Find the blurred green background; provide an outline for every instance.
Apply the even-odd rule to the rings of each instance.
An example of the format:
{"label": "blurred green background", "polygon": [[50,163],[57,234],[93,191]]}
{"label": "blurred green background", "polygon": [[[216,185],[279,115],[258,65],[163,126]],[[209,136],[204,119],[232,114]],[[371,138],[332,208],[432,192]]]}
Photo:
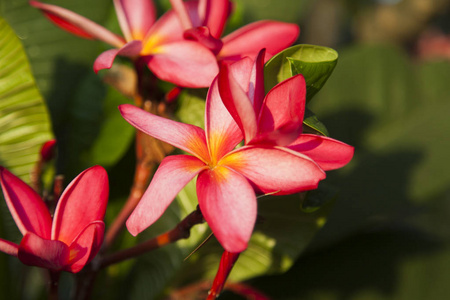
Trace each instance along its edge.
{"label": "blurred green background", "polygon": [[[250,255],[238,262],[232,275],[236,279],[251,278],[246,282],[275,299],[336,300],[408,300],[444,300],[450,298],[450,157],[450,85],[450,0],[237,0],[228,31],[258,19],[274,19],[298,23],[302,29],[297,43],[315,44],[334,48],[340,53],[337,67],[324,87],[311,101],[309,107],[327,127],[331,137],[355,146],[355,156],[352,162],[342,170],[330,172],[324,186],[337,192],[326,223],[299,256],[313,232],[305,229],[322,216],[280,215],[274,217],[277,224],[286,220],[287,225],[278,229],[274,239],[281,244],[267,248],[265,237],[257,236],[254,242],[265,246],[248,250],[250,254],[259,253],[268,262],[248,263]],[[56,169],[70,178],[95,162],[108,168],[112,187],[108,218],[113,218],[127,194],[133,171],[133,130],[117,114],[116,106],[127,101],[92,72],[92,62],[107,46],[101,43],[78,39],[54,27],[24,0],[0,0],[0,14],[14,30],[24,46],[38,88],[49,109],[54,135],[58,138],[60,156]],[[169,252],[158,252],[156,258],[127,263],[108,269],[107,275],[98,279],[96,297],[100,299],[125,299],[147,299],[168,291],[168,282],[176,287],[190,281],[185,278],[209,269],[207,278],[214,274],[219,248],[213,245],[200,250],[191,264],[180,262],[190,250],[172,247]],[[13,298],[32,299],[43,297],[42,281],[36,268],[24,268],[14,259],[0,255],[0,288]],[[111,0],[50,1],[68,8],[110,28],[117,28]],[[11,240],[21,240],[2,201],[0,237]],[[299,201],[270,198],[261,202],[262,211],[290,211]],[[202,106],[194,100],[180,103],[180,108],[189,111],[190,122],[195,123],[202,118]],[[157,222],[155,232],[171,227],[177,220]],[[189,249],[204,237],[208,230],[200,227]],[[131,245],[136,242],[125,234],[116,247]],[[188,205],[172,209],[176,216],[194,209]],[[262,275],[266,272],[278,273],[295,261],[294,265],[284,274]],[[157,287],[148,292],[148,283],[158,277]],[[235,295],[226,291],[221,299],[240,299]],[[68,276],[61,283],[70,287],[73,283]],[[23,290],[18,283],[20,278],[29,283]],[[159,1],[158,5],[161,10],[168,5],[168,1]],[[208,260],[211,249],[215,249],[214,259]],[[185,276],[173,275],[180,267]],[[185,192],[186,199],[194,192],[188,188]],[[162,262],[171,262],[170,270]],[[52,136],[49,131],[42,136]],[[274,254],[280,249],[284,254]]]}

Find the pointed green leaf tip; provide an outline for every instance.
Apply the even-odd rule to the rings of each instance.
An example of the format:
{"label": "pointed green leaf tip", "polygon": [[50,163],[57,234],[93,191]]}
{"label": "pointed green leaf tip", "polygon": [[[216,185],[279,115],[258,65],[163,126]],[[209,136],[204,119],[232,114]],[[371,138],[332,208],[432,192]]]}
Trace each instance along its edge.
{"label": "pointed green leaf tip", "polygon": [[288,48],[274,56],[266,63],[264,71],[265,73],[265,89],[267,91],[280,82],[299,73],[304,75],[307,87],[307,92],[306,101],[309,102],[312,98],[323,86],[331,74],[337,64],[338,54],[335,50],[326,47],[302,44]]}
{"label": "pointed green leaf tip", "polygon": [[319,120],[315,114],[308,109],[306,109],[305,112],[304,121],[303,119],[303,124],[307,126],[307,128],[303,128],[303,133],[309,133],[326,136],[330,136],[327,129],[323,123]]}
{"label": "pointed green leaf tip", "polygon": [[41,145],[53,138],[49,117],[45,104],[37,88],[24,50],[19,39],[4,19],[0,18],[0,140],[0,164],[6,167],[24,180],[28,182],[30,171],[37,161]]}

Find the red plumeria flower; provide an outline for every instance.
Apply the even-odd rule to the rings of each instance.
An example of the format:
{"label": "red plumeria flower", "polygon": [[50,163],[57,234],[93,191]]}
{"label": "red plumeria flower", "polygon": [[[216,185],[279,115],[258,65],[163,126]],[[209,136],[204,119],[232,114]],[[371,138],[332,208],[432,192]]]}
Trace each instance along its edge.
{"label": "red plumeria flower", "polygon": [[30,1],[31,5],[39,9],[53,22],[60,27],[81,37],[100,40],[117,48],[103,52],[96,60],[94,64],[95,72],[112,66],[114,60],[117,55],[132,57],[141,57],[147,64],[150,70],[160,79],[171,82],[179,86],[196,88],[209,86],[213,78],[217,75],[218,69],[216,58],[209,50],[197,42],[185,40],[183,36],[184,30],[177,16],[173,11],[169,11],[156,21],[156,14],[152,0],[114,0],[114,3],[120,26],[124,35],[124,38],[117,35],[88,19],[66,9],[53,5],[41,3],[37,1]]}
{"label": "red plumeria flower", "polygon": [[108,180],[106,171],[101,166],[95,166],[84,171],[71,182],[62,195],[57,205],[53,220],[45,204],[36,192],[20,179],[4,168],[0,166],[0,180],[7,205],[15,222],[23,236],[19,245],[12,242],[0,239],[0,251],[18,257],[21,262],[27,265],[42,267],[54,271],[66,271],[74,273],[78,272],[89,262],[93,259],[98,252],[102,244],[105,225],[103,221],[108,197]]}
{"label": "red plumeria flower", "polygon": [[[240,83],[240,78],[235,78],[230,66],[224,66],[219,73],[218,77],[219,89],[223,102],[244,134],[245,145],[282,147],[286,150],[292,150],[313,160],[325,171],[340,168],[347,164],[353,156],[354,148],[346,144],[331,138],[310,134],[302,134],[302,126],[305,107],[306,87],[304,77],[300,74],[292,77],[278,84],[266,94],[264,88],[264,50],[262,50],[255,61],[251,75],[249,85],[243,88]],[[262,192],[270,192],[263,188]]]}
{"label": "red plumeria flower", "polygon": [[295,24],[276,21],[266,20],[255,22],[247,25],[222,38],[221,37],[224,28],[231,11],[231,1],[227,0],[204,0],[183,2],[182,0],[171,0],[172,6],[177,13],[186,32],[185,33],[185,38],[195,40],[201,43],[212,50],[217,55],[217,59],[222,62],[235,62],[246,56],[254,59],[262,48],[266,48],[266,60],[295,42],[300,32],[299,27]]}
{"label": "red plumeria flower", "polygon": [[[209,90],[206,102],[205,119],[205,130],[195,126],[177,122],[156,116],[131,105],[121,105],[119,109],[126,120],[138,129],[156,138],[178,147],[192,155],[177,155],[166,157],[155,174],[152,181],[137,207],[127,221],[127,227],[131,234],[136,235],[155,222],[163,213],[181,189],[197,175],[197,195],[201,211],[215,235],[226,251],[234,253],[242,251],[246,248],[254,227],[257,213],[257,203],[254,188],[266,193],[289,194],[316,188],[319,181],[325,178],[325,173],[315,161],[306,155],[285,147],[264,144],[250,145],[234,149],[243,139],[242,132],[224,105],[219,94],[218,83],[216,79]],[[253,63],[251,59],[246,58],[226,68],[240,85],[245,94],[253,94],[252,87],[263,83],[254,81],[257,76],[252,76]],[[272,93],[273,97],[268,103],[277,102],[278,106],[290,106],[294,98],[300,98],[299,102],[305,104],[305,94],[297,91],[306,89],[304,80],[298,80],[298,88],[290,84],[282,84]],[[341,153],[353,149],[345,144],[331,142],[336,153],[322,158],[326,161],[335,162],[334,166],[346,164],[350,159]],[[308,151],[319,157],[323,147],[319,146]],[[329,139],[325,139],[323,145],[328,145]],[[275,116],[280,112],[272,110]]]}

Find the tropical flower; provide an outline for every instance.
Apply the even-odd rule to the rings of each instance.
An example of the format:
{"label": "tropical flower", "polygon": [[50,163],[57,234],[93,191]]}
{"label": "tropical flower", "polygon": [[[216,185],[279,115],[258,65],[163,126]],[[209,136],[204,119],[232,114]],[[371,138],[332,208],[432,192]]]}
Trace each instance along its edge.
{"label": "tropical flower", "polygon": [[117,55],[142,58],[152,72],[160,79],[171,82],[179,86],[196,88],[209,86],[213,78],[217,75],[218,69],[216,58],[209,50],[197,42],[185,40],[182,35],[184,31],[177,16],[173,11],[169,11],[156,21],[156,14],[152,0],[114,0],[115,7],[119,22],[124,38],[117,35],[90,20],[64,8],[53,5],[41,3],[37,1],[30,1],[30,5],[39,9],[54,23],[60,27],[78,36],[90,39],[96,39],[111,45],[116,48],[103,52],[94,63],[94,71],[97,72],[102,69],[110,68]]}
{"label": "tropical flower", "polygon": [[251,75],[253,80],[243,88],[240,84],[240,79],[235,77],[230,67],[225,65],[221,69],[218,76],[219,91],[224,104],[233,117],[243,133],[246,145],[264,145],[281,146],[285,149],[293,150],[299,154],[308,157],[316,162],[324,171],[340,168],[347,164],[353,156],[354,148],[346,144],[331,138],[310,134],[302,134],[302,128],[305,105],[306,88],[303,75],[296,75],[278,84],[265,95],[264,84],[264,50],[262,50],[256,59]]}
{"label": "tropical flower", "polygon": [[21,262],[27,265],[42,267],[54,271],[68,271],[74,273],[78,272],[95,257],[99,250],[103,240],[104,226],[103,220],[106,208],[108,196],[108,180],[106,171],[99,165],[86,170],[76,177],[64,191],[57,205],[53,220],[46,205],[35,191],[20,179],[4,168],[0,166],[0,180],[6,202],[11,214],[23,237],[19,245],[12,242],[0,239],[0,251],[19,258]]}
{"label": "tropical flower", "polygon": [[[222,102],[219,93],[218,81],[216,78],[208,92],[205,113],[205,130],[195,126],[181,123],[153,115],[131,105],[121,105],[119,109],[126,120],[138,129],[154,137],[181,149],[193,155],[177,155],[166,157],[162,162],[140,202],[127,221],[127,227],[131,234],[135,235],[147,228],[160,217],[181,189],[197,175],[197,193],[200,209],[213,232],[226,251],[234,253],[242,251],[246,248],[255,224],[257,212],[257,203],[254,189],[264,193],[288,194],[316,188],[319,181],[325,178],[325,173],[316,161],[301,152],[272,144],[250,144],[234,149],[244,137],[248,140],[247,127],[245,117],[237,125],[233,118],[236,110],[227,110]],[[289,116],[294,116],[296,124],[302,121],[306,90],[304,78],[300,75],[276,86],[267,96],[266,101],[260,104],[266,118],[271,113],[274,120],[287,119],[283,114],[289,111]],[[238,84],[245,95],[260,93],[261,77],[253,75],[258,67],[251,59],[245,58],[220,72],[234,78],[228,82]],[[341,152],[353,152],[352,147],[330,139],[317,137],[321,142],[307,148],[308,153],[332,163],[333,167],[346,164],[349,160],[348,155],[341,155]],[[276,140],[275,133],[264,127],[263,133]],[[330,146],[336,154],[327,156],[321,154],[324,148],[327,152]],[[244,103],[235,102],[235,107],[247,104],[248,99],[240,98]],[[268,120],[260,122],[266,125],[271,124]],[[264,54],[260,54],[259,62]]]}
{"label": "tropical flower", "polygon": [[254,59],[262,48],[266,48],[266,60],[295,42],[300,32],[299,27],[295,24],[269,20],[258,21],[247,25],[221,38],[226,22],[231,12],[232,4],[231,0],[204,0],[183,2],[182,0],[171,0],[172,6],[179,16],[182,25],[186,31],[184,35],[186,39],[196,40],[212,50],[217,55],[217,59],[222,62],[235,62],[246,56]]}

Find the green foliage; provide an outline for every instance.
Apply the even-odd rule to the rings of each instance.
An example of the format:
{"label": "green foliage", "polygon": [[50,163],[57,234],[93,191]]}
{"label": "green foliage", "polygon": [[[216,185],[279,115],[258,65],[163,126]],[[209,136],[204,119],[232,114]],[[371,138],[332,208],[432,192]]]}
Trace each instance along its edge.
{"label": "green foliage", "polygon": [[329,128],[331,136],[355,146],[355,157],[349,166],[341,170],[328,173],[327,184],[339,187],[338,196],[325,226],[316,236],[308,254],[303,256],[289,272],[279,277],[268,277],[251,282],[276,299],[335,300],[344,298],[351,300],[374,299],[380,300],[397,299],[419,300],[426,299],[445,299],[450,293],[448,283],[450,264],[450,231],[448,225],[449,207],[450,166],[447,159],[449,126],[448,119],[448,75],[450,71],[450,63],[442,61],[411,63],[405,53],[396,48],[387,46],[357,46],[340,50],[340,62],[333,75],[311,106]]}
{"label": "green foliage", "polygon": [[[282,51],[270,59],[266,64],[264,70],[265,88],[266,92],[282,81],[301,73],[305,79],[307,89],[306,98],[307,104],[315,94],[321,89],[332,73],[337,63],[338,55],[336,51],[332,49],[324,47],[311,45],[296,45]],[[304,125],[306,126],[305,131],[327,136],[328,132],[325,126],[308,108],[305,113]]]}
{"label": "green foliage", "polygon": [[265,76],[265,89],[267,91],[282,81],[298,74],[302,74],[306,80],[307,92],[306,101],[309,102],[314,95],[321,89],[332,73],[337,63],[338,55],[336,51],[330,48],[312,45],[296,45],[282,51],[273,57],[267,62],[264,70]]}
{"label": "green foliage", "polygon": [[[239,281],[266,274],[273,274],[283,272],[290,268],[295,260],[310,242],[315,233],[324,225],[331,203],[329,203],[312,213],[306,213],[301,210],[301,202],[305,195],[301,194],[286,196],[264,196],[258,199],[258,221],[247,250],[242,253],[230,276],[230,280]],[[177,279],[177,284],[182,285],[201,278],[210,279],[214,278],[223,250],[219,243],[213,238],[186,262]]]}
{"label": "green foliage", "polygon": [[29,181],[30,172],[38,160],[40,148],[44,143],[52,138],[48,113],[42,98],[35,84],[25,53],[19,40],[13,31],[4,20],[0,18],[0,112],[0,164],[6,167],[25,181]]}

